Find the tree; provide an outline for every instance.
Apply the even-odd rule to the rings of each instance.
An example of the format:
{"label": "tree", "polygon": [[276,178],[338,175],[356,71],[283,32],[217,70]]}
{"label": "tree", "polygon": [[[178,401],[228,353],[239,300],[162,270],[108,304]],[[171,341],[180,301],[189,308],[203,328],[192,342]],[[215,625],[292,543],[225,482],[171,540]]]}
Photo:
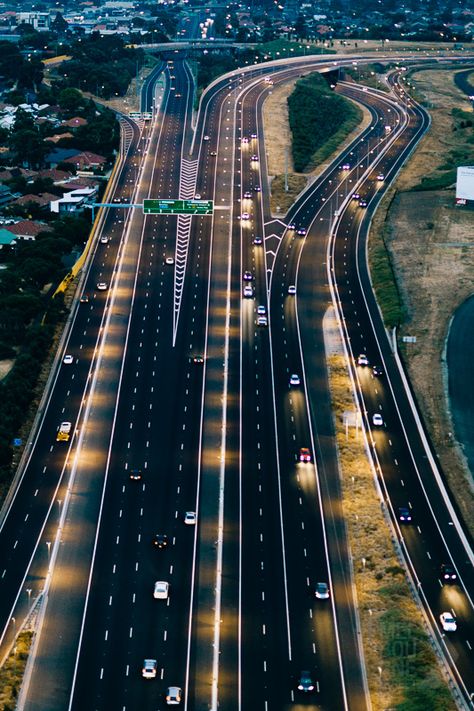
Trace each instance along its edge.
{"label": "tree", "polygon": [[31,114],[20,108],[18,108],[15,114],[15,122],[13,128],[13,133],[24,130],[36,130],[34,120]]}
{"label": "tree", "polygon": [[8,81],[16,81],[20,67],[24,61],[18,47],[11,42],[5,41],[0,41],[0,74]]}
{"label": "tree", "polygon": [[78,89],[72,88],[66,88],[61,90],[58,97],[58,102],[60,107],[66,111],[70,113],[76,113],[80,108],[84,106],[84,98],[82,94]]}
{"label": "tree", "polygon": [[24,62],[21,67],[18,74],[18,87],[27,89],[36,90],[40,85],[43,79],[44,74],[43,69],[43,65],[39,57],[33,57]]}
{"label": "tree", "polygon": [[65,35],[68,29],[68,23],[64,19],[63,15],[58,11],[51,25],[51,28],[53,32],[60,36]]}
{"label": "tree", "polygon": [[31,168],[37,168],[41,166],[45,156],[49,152],[49,147],[45,145],[38,131],[29,129],[22,129],[11,134],[9,142],[9,147],[16,155],[16,159],[19,164],[25,165]]}

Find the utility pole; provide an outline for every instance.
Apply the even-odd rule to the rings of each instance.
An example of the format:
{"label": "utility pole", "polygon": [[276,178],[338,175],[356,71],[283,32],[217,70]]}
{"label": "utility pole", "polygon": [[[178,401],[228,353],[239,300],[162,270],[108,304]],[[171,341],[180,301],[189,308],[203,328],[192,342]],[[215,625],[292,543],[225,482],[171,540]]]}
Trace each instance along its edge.
{"label": "utility pole", "polygon": [[285,147],[285,192],[288,192],[288,147]]}

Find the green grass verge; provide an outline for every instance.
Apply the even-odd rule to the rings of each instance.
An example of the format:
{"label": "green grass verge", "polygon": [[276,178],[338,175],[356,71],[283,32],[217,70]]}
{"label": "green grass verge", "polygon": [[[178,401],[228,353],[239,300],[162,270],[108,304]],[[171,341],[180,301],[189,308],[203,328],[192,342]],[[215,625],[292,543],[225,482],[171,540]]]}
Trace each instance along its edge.
{"label": "green grass verge", "polygon": [[33,637],[33,632],[29,631],[25,631],[18,635],[15,647],[10,654],[5,663],[0,669],[0,711],[15,711],[17,700],[27,660]]}
{"label": "green grass verge", "polygon": [[[426,633],[422,626],[401,609],[392,606],[381,615],[380,622],[384,645],[383,650],[383,657],[392,678],[404,691],[404,700],[395,706],[396,711],[425,711],[430,708],[439,711],[450,711],[453,707],[452,697],[436,670],[437,661]],[[381,592],[387,594],[392,602],[396,601],[397,594],[392,588]]]}
{"label": "green grass verge", "polygon": [[256,50],[264,59],[271,60],[296,56],[302,56],[318,54],[325,54],[336,53],[335,51],[314,43],[306,43],[291,41],[283,39],[277,39],[272,41],[256,45]]}
{"label": "green grass verge", "polygon": [[385,326],[390,329],[403,323],[405,319],[405,313],[398,289],[390,254],[382,236],[374,236],[369,242],[369,262],[371,278],[378,303],[383,315]]}

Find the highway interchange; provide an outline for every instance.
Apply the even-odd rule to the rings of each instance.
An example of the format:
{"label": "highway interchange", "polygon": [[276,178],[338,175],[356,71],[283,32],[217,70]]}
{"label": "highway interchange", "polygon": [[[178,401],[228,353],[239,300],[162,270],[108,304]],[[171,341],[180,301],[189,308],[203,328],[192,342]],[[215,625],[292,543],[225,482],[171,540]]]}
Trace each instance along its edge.
{"label": "highway interchange", "polygon": [[[143,109],[154,108],[155,120],[138,125],[124,118],[124,155],[107,197],[118,206],[104,211],[79,292],[86,300],[75,303],[25,468],[0,526],[2,642],[5,646],[35,599],[42,624],[20,703],[24,709],[164,709],[167,686],[182,687],[186,709],[370,709],[344,522],[322,324],[331,297],[339,305],[353,378],[387,518],[405,554],[409,576],[447,657],[453,684],[465,703],[472,691],[473,590],[472,563],[462,532],[435,479],[401,375],[379,319],[365,264],[365,229],[383,191],[427,128],[427,115],[401,94],[396,77],[393,97],[342,83],[337,90],[368,106],[372,122],[322,174],[282,221],[270,217],[261,111],[272,85],[260,71],[238,73],[215,82],[204,96],[194,135],[191,124],[194,86],[187,64],[179,52],[159,65],[143,90]],[[148,216],[119,205],[140,204],[145,197],[190,197],[196,195],[216,201],[213,217]],[[274,85],[308,70],[309,59],[271,73]],[[445,608],[455,610],[459,632],[442,636],[438,616]],[[442,585],[440,565],[450,563],[458,574],[457,585]],[[60,421],[72,421],[74,434],[68,443],[55,441]],[[316,687],[313,693],[297,692],[301,670],[308,670]],[[156,601],[152,591],[156,580],[169,581],[169,598]],[[142,679],[143,659],[157,660],[157,679]],[[362,352],[384,372],[380,377],[356,362]],[[315,598],[316,582],[329,583],[330,599]],[[410,526],[399,522],[399,507],[407,507],[414,516]],[[301,447],[309,449],[312,462],[298,462]],[[197,525],[186,525],[185,512],[197,513]],[[373,413],[381,413],[384,427],[372,427]],[[365,208],[351,197],[356,190],[368,202]],[[161,72],[166,84],[158,93],[154,82]],[[157,534],[167,536],[166,547],[155,545]],[[290,386],[290,375],[297,374],[301,384]],[[61,363],[65,353],[73,355],[73,363]]]}

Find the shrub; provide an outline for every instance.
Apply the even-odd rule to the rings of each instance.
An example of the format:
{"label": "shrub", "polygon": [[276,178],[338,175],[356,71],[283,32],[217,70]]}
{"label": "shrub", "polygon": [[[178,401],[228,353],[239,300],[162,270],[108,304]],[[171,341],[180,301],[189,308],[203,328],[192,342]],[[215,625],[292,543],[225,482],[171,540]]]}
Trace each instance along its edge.
{"label": "shrub", "polygon": [[323,77],[318,73],[313,73],[299,80],[296,84],[293,92],[288,99],[289,117],[289,122],[292,133],[292,151],[295,170],[300,172],[308,168],[315,161],[315,155],[327,142],[338,134],[338,143],[360,120],[362,113],[351,102],[336,94],[331,90]]}

